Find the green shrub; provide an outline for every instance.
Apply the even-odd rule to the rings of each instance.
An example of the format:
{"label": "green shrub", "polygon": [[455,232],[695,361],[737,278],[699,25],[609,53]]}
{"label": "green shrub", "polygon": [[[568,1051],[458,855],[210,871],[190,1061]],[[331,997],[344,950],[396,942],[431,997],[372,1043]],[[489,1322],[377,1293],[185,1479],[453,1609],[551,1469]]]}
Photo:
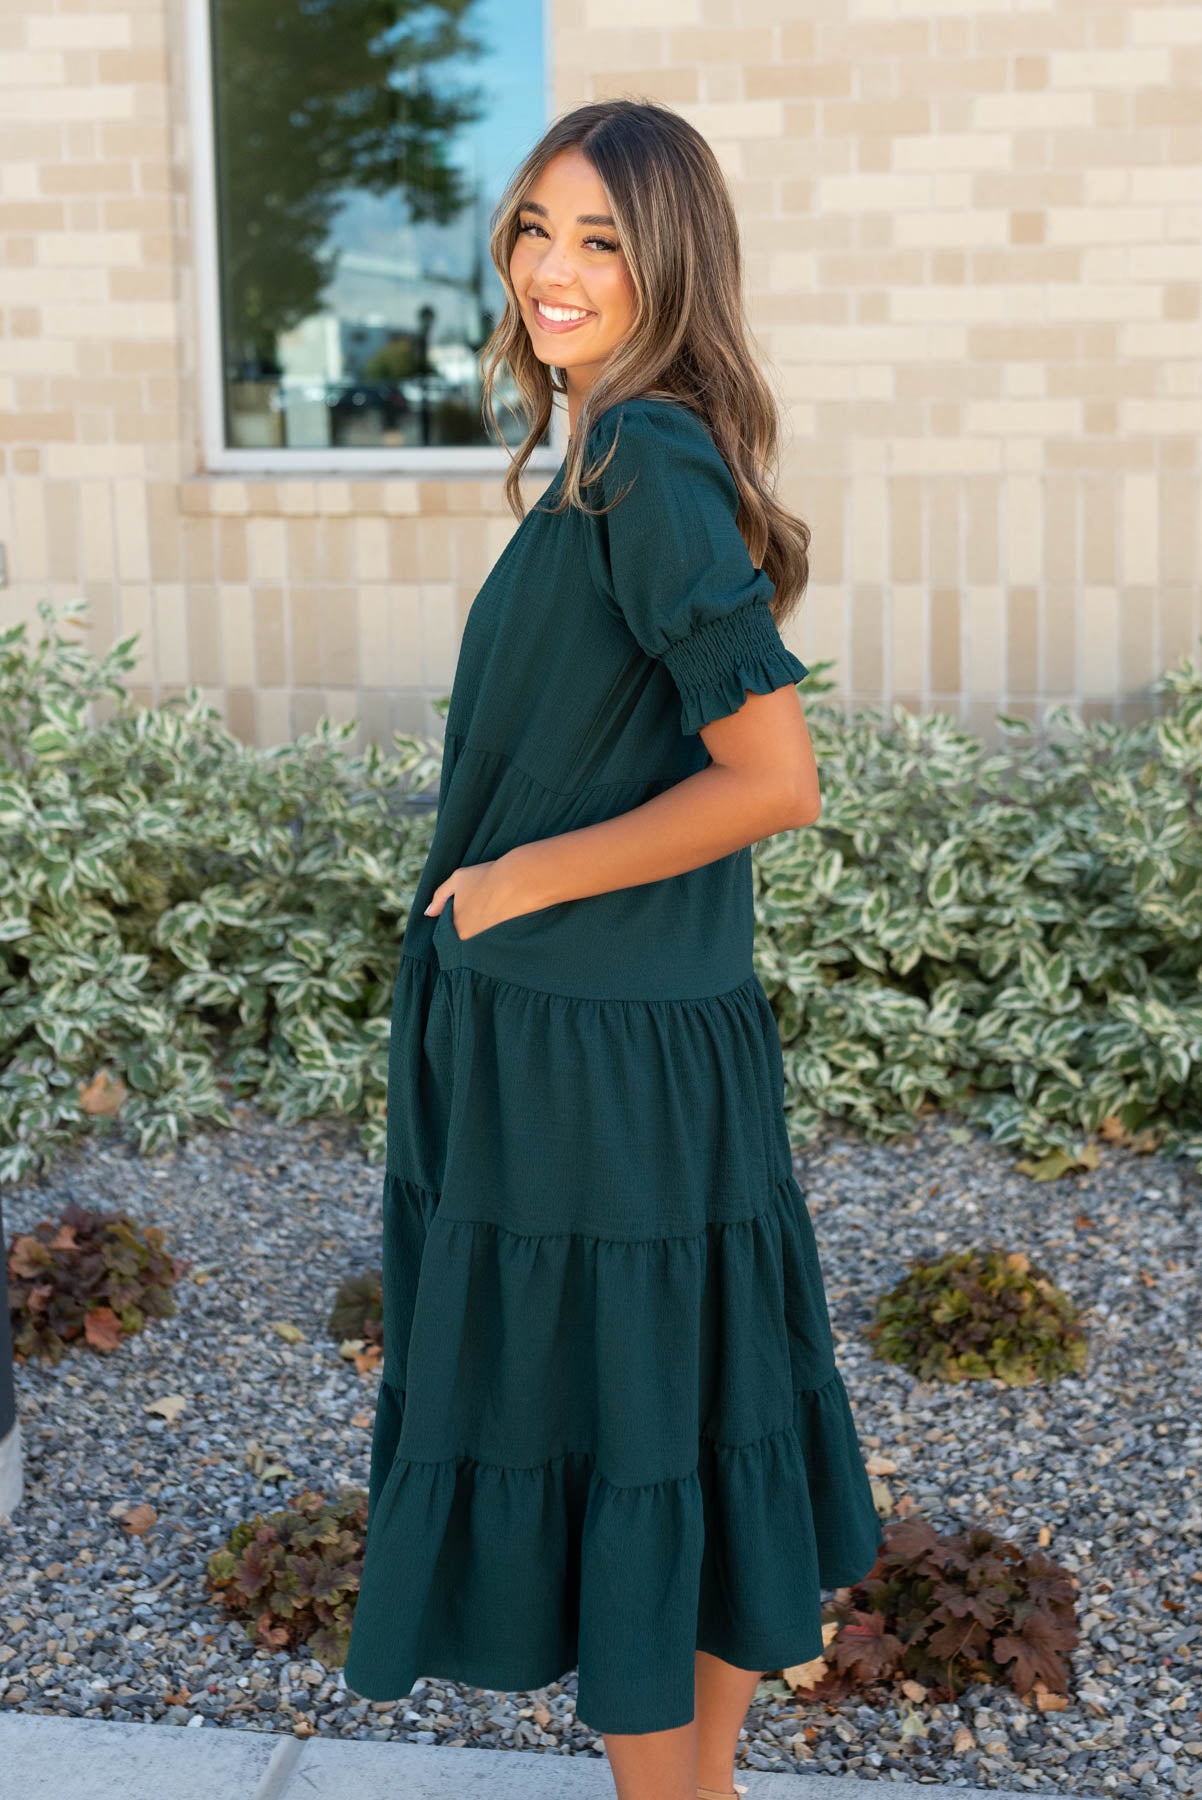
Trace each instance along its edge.
{"label": "green shrub", "polygon": [[914,1517],[884,1525],[879,1558],[868,1576],[836,1597],[826,1611],[836,1629],[824,1649],[825,1672],[805,1679],[798,1691],[813,1699],[836,1701],[865,1685],[912,1680],[924,1683],[932,1700],[954,1701],[973,1680],[1008,1685],[1024,1698],[1068,1691],[1068,1655],[1080,1640],[1075,1611],[1077,1578],[1039,1549],[1028,1552],[979,1525],[957,1534],[939,1535],[927,1521]]}
{"label": "green shrub", "polygon": [[781,1027],[791,1135],[808,1141],[825,1118],[847,1120],[874,1138],[912,1131],[915,1115],[932,1106],[956,1109],[1000,1142],[1050,1160],[1042,1174],[1091,1157],[1093,1136],[1190,1156],[1202,1168],[1202,990],[1197,975],[1202,939],[1202,671],[1185,659],[1152,687],[1168,704],[1167,716],[1132,724],[1086,723],[1062,706],[1051,711],[1049,740],[1037,743],[1025,721],[998,718],[1007,747],[991,749],[941,715],[919,719],[896,706],[891,729],[864,712],[848,723],[807,707],[822,778],[823,808],[817,827],[768,839],[756,852],[758,966]]}
{"label": "green shrub", "polygon": [[175,1304],[170,1289],[184,1266],[165,1251],[163,1230],[155,1226],[140,1227],[125,1214],[103,1214],[68,1202],[57,1222],[43,1221],[13,1239],[7,1256],[8,1296],[14,1355],[19,1362],[35,1355],[57,1365],[69,1344],[82,1339],[94,1352],[110,1353],[130,1334],[143,1330],[147,1317],[164,1318],[175,1314]]}
{"label": "green shrub", "polygon": [[923,1380],[969,1380],[993,1378],[1021,1387],[1083,1369],[1087,1353],[1086,1335],[1079,1311],[1047,1273],[1024,1254],[993,1246],[987,1250],[950,1252],[932,1261],[915,1260],[899,1284],[878,1300],[874,1324],[867,1331],[879,1358],[901,1364]]}
{"label": "green shrub", "polygon": [[[133,666],[132,637],[119,642],[99,662],[51,626],[52,609],[42,603],[47,629],[36,652],[26,650],[24,624],[0,634],[0,1178],[17,1180],[86,1128],[108,1129],[117,1113],[84,1104],[101,1069],[116,1070],[121,1116],[145,1154],[175,1143],[201,1120],[230,1125],[225,1098],[251,1096],[287,1123],[328,1113],[360,1117],[365,1152],[382,1158],[390,1000],[401,933],[430,841],[431,819],[401,810],[406,794],[436,778],[440,763],[428,746],[400,738],[392,761],[373,746],[355,759],[338,748],[353,728],[322,723],[314,734],[267,752],[242,746],[195,693],[155,710],[129,707],[118,677]],[[86,706],[117,698],[115,715],[96,727],[86,723]],[[65,608],[68,629],[88,610],[84,601]]]}
{"label": "green shrub", "polygon": [[296,1649],[302,1645],[329,1670],[344,1666],[362,1568],[368,1504],[366,1490],[344,1488],[332,1502],[316,1491],[305,1489],[292,1507],[237,1524],[224,1547],[212,1553],[207,1564],[208,1587],[232,1615],[244,1619],[248,1639],[265,1649]]}
{"label": "green shrub", "polygon": [[[1099,1138],[1202,1159],[1202,834],[1198,827],[1202,742],[1202,674],[1190,660],[1154,685],[1169,707],[1165,718],[1121,727],[1052,714],[1064,741],[1036,744],[1022,721],[1000,721],[1013,747],[992,751],[941,715],[844,718],[824,701],[820,669],[801,688],[823,778],[823,811],[817,824],[755,845],[756,966],[780,1026],[791,1137],[805,1143],[828,1118],[887,1139],[933,1107],[950,1108],[1035,1160],[1019,1165],[1044,1176],[1096,1158]],[[62,633],[44,601],[45,635],[31,651],[23,623],[0,637],[0,1181],[38,1169],[80,1131],[126,1124],[144,1153],[174,1144],[200,1122],[230,1125],[227,1099],[250,1098],[288,1123],[329,1113],[359,1119],[365,1154],[383,1160],[390,1003],[400,940],[430,845],[440,765],[438,745],[397,734],[393,751],[345,752],[352,725],[331,725],[270,751],[241,745],[194,689],[157,709],[133,708],[121,683],[135,661],[131,636],[97,660]],[[82,624],[86,600],[61,608],[66,632]]]}

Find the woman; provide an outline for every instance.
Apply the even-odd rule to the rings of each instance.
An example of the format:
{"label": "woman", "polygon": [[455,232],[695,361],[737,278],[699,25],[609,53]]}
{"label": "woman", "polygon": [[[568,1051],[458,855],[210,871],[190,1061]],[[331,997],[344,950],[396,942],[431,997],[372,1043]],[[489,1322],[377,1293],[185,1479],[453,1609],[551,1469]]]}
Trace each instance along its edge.
{"label": "woman", "polygon": [[421,1674],[525,1692],[578,1668],[577,1715],[603,1737],[620,1800],[731,1796],[737,1736],[760,1674],[820,1653],[820,1588],[852,1583],[876,1561],[879,1527],[832,1341],[811,1223],[790,1162],[779,1033],[753,964],[752,842],[817,819],[817,773],[795,685],[807,669],[782,643],[777,623],[806,587],[808,528],[778,506],[762,476],[778,442],[775,409],[745,343],[738,230],[717,161],[697,131],[666,107],[617,99],[584,106],[554,124],[517,172],[499,206],[491,250],[509,295],[484,378],[489,416],[496,368],[509,367],[531,419],[505,491],[520,516],[519,474],[563,393],[571,426],[567,456],[537,508],[524,517],[470,608],[449,707],[436,831],[405,934],[392,1011],[384,1220],[384,1365],[373,1437],[369,1527],[345,1679],[362,1696],[399,1698]]}

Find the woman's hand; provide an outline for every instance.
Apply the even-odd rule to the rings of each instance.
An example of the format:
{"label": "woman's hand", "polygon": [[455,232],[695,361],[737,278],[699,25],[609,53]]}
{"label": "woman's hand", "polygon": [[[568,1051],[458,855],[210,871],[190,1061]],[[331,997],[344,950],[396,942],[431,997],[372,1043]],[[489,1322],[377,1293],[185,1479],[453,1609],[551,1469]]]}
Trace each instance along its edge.
{"label": "woman's hand", "polygon": [[514,880],[514,864],[503,858],[457,868],[435,888],[424,911],[427,916],[437,916],[442,910],[450,893],[455,895],[454,932],[463,941],[494,925],[537,908]]}

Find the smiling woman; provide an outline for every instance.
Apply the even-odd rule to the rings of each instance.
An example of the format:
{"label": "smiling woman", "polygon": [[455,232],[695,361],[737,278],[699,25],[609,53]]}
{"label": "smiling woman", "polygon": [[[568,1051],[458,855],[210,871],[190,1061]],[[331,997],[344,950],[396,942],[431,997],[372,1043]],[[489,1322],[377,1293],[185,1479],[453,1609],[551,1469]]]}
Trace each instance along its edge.
{"label": "smiling woman", "polygon": [[384,1366],[373,1438],[368,1534],[345,1679],[368,1698],[398,1698],[423,1674],[524,1691],[578,1670],[577,1716],[603,1735],[623,1800],[733,1799],[733,1750],[759,1674],[821,1653],[820,1589],[857,1581],[876,1560],[879,1526],[834,1348],[812,1224],[790,1160],[779,1033],[755,966],[751,843],[817,818],[818,778],[796,687],[808,672],[778,630],[805,585],[807,529],[772,494],[776,416],[739,326],[737,232],[714,154],[683,119],[650,103],[606,101],[567,115],[515,176],[493,240],[512,298],[495,336],[528,403],[527,455],[560,391],[574,432],[557,475],[511,538],[470,607],[451,696],[435,833],[404,935],[391,1024],[384,1234]]}

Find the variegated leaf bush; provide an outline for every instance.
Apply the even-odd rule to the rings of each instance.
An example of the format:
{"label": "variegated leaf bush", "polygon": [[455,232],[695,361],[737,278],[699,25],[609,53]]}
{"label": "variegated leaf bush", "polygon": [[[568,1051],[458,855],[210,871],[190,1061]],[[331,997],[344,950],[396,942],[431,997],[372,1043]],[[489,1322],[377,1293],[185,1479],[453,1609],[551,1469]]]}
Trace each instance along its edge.
{"label": "variegated leaf bush", "polygon": [[999,716],[1002,747],[992,749],[941,714],[919,718],[896,706],[889,726],[869,712],[846,722],[820,706],[807,711],[821,774],[823,805],[817,826],[771,839],[757,848],[757,965],[780,1025],[792,1135],[808,1141],[824,1118],[848,1121],[874,1137],[909,1132],[920,1108],[953,1108],[1003,1142],[1036,1156],[1081,1157],[1099,1137],[1202,1159],[1202,673],[1193,658],[1152,684],[1163,700],[1162,716],[1125,725],[1085,722],[1064,705],[1052,710],[1042,742],[1024,720]]}
{"label": "variegated leaf bush", "polygon": [[[90,608],[84,599],[38,608],[45,629],[35,647],[21,623],[0,638],[0,1181],[42,1166],[77,1133],[124,1121],[145,1153],[175,1143],[201,1121],[230,1125],[227,1100],[250,1097],[288,1122],[330,1113],[361,1120],[364,1153],[382,1160],[390,999],[400,938],[429,846],[441,763],[438,744],[403,734],[354,756],[344,746],[354,727],[322,721],[314,732],[270,750],[242,745],[195,689],[154,709],[132,705],[122,681],[136,665],[136,636],[95,657],[78,638]],[[841,716],[818,667],[803,687],[824,797],[818,823],[756,844],[757,968],[780,1022],[791,1133],[806,1142],[827,1118],[882,1138],[910,1130],[919,1111],[949,1107],[1028,1155],[1077,1157],[1100,1135],[1202,1159],[1202,831],[1202,672],[1189,658],[1156,683],[1163,716],[1127,725],[1089,723],[1058,707],[1041,742],[1023,721],[1001,718],[1002,748],[991,748],[941,715]]]}
{"label": "variegated leaf bush", "polygon": [[[171,1145],[202,1120],[229,1125],[228,1099],[249,1096],[287,1122],[328,1114],[360,1118],[365,1153],[382,1158],[389,1010],[399,940],[431,837],[432,815],[404,804],[438,779],[437,748],[398,735],[392,757],[373,745],[356,758],[342,748],[354,726],[321,722],[316,732],[277,748],[256,750],[234,738],[195,690],[156,709],[130,706],[120,679],[136,664],[135,637],[123,639],[98,660],[70,635],[86,623],[86,600],[55,612],[43,601],[41,642],[31,649],[24,624],[0,634],[0,1175],[10,1181],[46,1163],[62,1142],[121,1118],[146,1153]],[[89,724],[89,702],[109,716]]]}

